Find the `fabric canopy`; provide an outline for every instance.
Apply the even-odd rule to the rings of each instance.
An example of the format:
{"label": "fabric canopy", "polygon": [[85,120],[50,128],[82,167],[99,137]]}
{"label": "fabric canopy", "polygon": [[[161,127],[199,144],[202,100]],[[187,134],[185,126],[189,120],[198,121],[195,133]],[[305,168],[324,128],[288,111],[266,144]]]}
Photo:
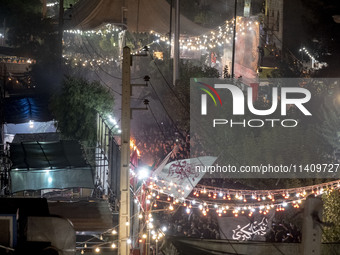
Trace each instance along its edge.
{"label": "fabric canopy", "polygon": [[[301,243],[278,243],[247,241],[249,242],[242,242],[231,240],[214,240],[177,237],[167,237],[164,242],[161,248],[163,254],[172,255],[185,255],[189,254],[202,255],[227,255],[225,254],[243,255],[247,254],[258,255],[271,254],[271,255],[294,254],[300,254]],[[330,254],[340,248],[338,243],[325,243],[321,245],[321,254]]]}
{"label": "fabric canopy", "polygon": [[188,254],[203,255],[224,255],[229,254],[242,255],[249,254],[256,255],[269,254],[273,255],[288,254],[299,254],[300,244],[296,243],[275,243],[275,244],[267,242],[241,242],[229,240],[198,239],[178,237],[168,237],[165,242],[161,249],[165,254],[172,255],[184,255]]}
{"label": "fabric canopy", "polygon": [[76,141],[60,141],[56,142],[25,142],[16,144],[12,143],[10,146],[10,158],[12,162],[11,175],[12,192],[16,192],[24,190],[57,189],[81,187],[84,188],[93,188],[93,178],[91,169],[84,159],[80,144]]}
{"label": "fabric canopy", "polygon": [[44,122],[52,120],[52,116],[48,110],[48,97],[41,96],[41,97],[10,97],[5,99],[5,108],[4,106],[5,114],[5,123],[19,124],[29,122],[30,120],[40,122]]}
{"label": "fabric canopy", "polygon": [[106,200],[92,200],[88,201],[82,200],[81,201],[71,202],[59,201],[57,202],[49,201],[49,209],[51,214],[58,215],[65,218],[69,219],[72,223],[76,231],[93,232],[97,232],[101,233],[113,227],[113,214],[108,201]]}
{"label": "fabric canopy", "polygon": [[[82,0],[84,1],[79,1],[71,8],[65,12],[65,17],[72,17],[70,18],[66,18],[64,22],[65,29],[73,29],[88,30],[95,29],[106,23],[113,23],[117,25],[126,25],[128,30],[131,32],[149,32],[152,30],[164,34],[169,33],[170,29],[169,23],[170,21],[170,4],[165,0],[139,0],[138,3],[134,0],[123,1],[121,0]],[[193,36],[200,35],[209,32],[209,30],[203,27],[198,25],[182,15],[181,16],[180,26],[181,34]],[[172,20],[174,20],[175,11],[173,9],[172,13],[173,17]]]}

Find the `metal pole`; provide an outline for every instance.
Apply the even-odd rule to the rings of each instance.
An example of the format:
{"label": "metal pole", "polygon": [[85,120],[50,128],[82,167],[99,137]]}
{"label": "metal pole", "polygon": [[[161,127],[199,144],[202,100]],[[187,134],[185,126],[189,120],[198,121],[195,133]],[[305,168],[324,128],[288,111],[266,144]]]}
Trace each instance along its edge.
{"label": "metal pole", "polygon": [[158,239],[156,239],[156,255],[158,255]]}
{"label": "metal pole", "polygon": [[63,33],[64,11],[64,0],[59,0],[59,16],[58,33],[59,53],[58,51],[59,56],[58,57],[60,62],[59,63],[61,68],[62,58],[62,47],[63,37]]}
{"label": "metal pole", "polygon": [[150,237],[151,233],[149,232],[151,232],[149,228],[148,231],[146,246],[146,255],[150,255],[150,245],[151,235]]}
{"label": "metal pole", "polygon": [[172,45],[171,47],[172,35],[172,12],[173,0],[170,0],[170,13],[169,28],[169,47],[170,45],[169,50],[169,59],[171,59],[171,51]]}
{"label": "metal pole", "polygon": [[46,18],[47,8],[47,0],[42,0],[42,14],[43,18]]}
{"label": "metal pole", "polygon": [[173,68],[173,85],[176,85],[176,82],[179,78],[179,43],[180,25],[180,11],[179,0],[176,0],[175,3],[175,28],[174,45],[174,49]]}
{"label": "metal pole", "polygon": [[120,197],[119,220],[119,255],[129,255],[129,246],[128,241],[130,233],[130,202],[129,175],[130,153],[130,100],[131,90],[130,77],[131,69],[130,71],[131,61],[130,48],[126,46],[123,49],[122,79],[122,96],[121,131],[122,129],[121,138],[121,156],[120,189]]}
{"label": "metal pole", "polygon": [[235,46],[236,40],[236,30],[237,8],[237,0],[235,0],[234,5],[234,14],[233,31],[233,39],[232,56],[232,63],[231,78],[233,79],[235,75],[234,73],[235,69],[235,56],[236,44]]}

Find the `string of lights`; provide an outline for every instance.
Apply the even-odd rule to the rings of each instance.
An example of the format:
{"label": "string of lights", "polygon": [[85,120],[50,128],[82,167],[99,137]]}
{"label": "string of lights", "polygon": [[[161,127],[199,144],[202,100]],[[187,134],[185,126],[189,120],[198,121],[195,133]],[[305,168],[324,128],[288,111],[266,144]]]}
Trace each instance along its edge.
{"label": "string of lights", "polygon": [[[168,211],[173,211],[175,205],[186,207],[186,212],[189,214],[192,208],[198,208],[205,217],[210,210],[215,210],[218,215],[221,216],[229,211],[231,211],[236,218],[240,213],[244,214],[248,211],[249,217],[256,211],[262,214],[267,214],[270,210],[275,208],[278,211],[284,211],[287,206],[291,205],[295,208],[299,208],[301,203],[310,195],[318,196],[330,191],[339,190],[339,180],[334,182],[325,183],[308,187],[303,187],[294,191],[297,193],[285,193],[282,199],[278,199],[269,193],[267,196],[259,197],[252,195],[252,201],[248,201],[244,195],[237,195],[232,199],[230,195],[222,198],[224,201],[217,201],[213,202],[206,197],[200,199],[188,197],[189,198],[176,198],[172,196],[171,190],[167,189],[159,188],[153,183],[148,186],[149,190],[149,194],[147,195],[147,199],[156,198],[159,203],[169,203]],[[167,196],[167,200],[162,200],[163,196]],[[300,193],[299,189],[304,189],[304,192]],[[240,194],[243,190],[239,190]],[[157,203],[153,205],[157,207]],[[289,189],[290,192],[294,189]],[[226,202],[231,200],[231,202]]]}
{"label": "string of lights", "polygon": [[[210,31],[209,33],[194,37],[186,36],[182,36],[180,40],[180,47],[182,50],[197,51],[214,49],[214,48],[232,44],[234,18],[231,20],[227,21],[222,25]],[[87,31],[79,30],[65,30],[64,32],[69,34],[82,35],[89,37],[95,35],[103,36],[112,33],[110,34],[120,33],[122,29],[111,24],[106,24],[104,29],[92,30]],[[249,32],[253,32],[259,24],[258,20],[246,19],[243,17],[237,17],[237,32],[235,36],[237,41],[238,36],[243,36]],[[93,66],[101,66],[102,64],[120,61],[112,58],[94,58],[88,59],[85,57],[76,58],[64,55],[64,57],[68,63],[71,61],[77,61],[84,66],[88,65]],[[151,30],[148,34],[156,38],[146,46],[150,46],[153,44],[162,42],[170,46],[170,40],[167,36]],[[131,54],[138,54],[141,50],[137,50]]]}
{"label": "string of lights", "polygon": [[[253,190],[231,189],[226,189],[207,186],[199,185],[193,189],[192,197],[185,198],[183,197],[177,197],[173,194],[184,194],[184,190],[190,187],[182,187],[171,181],[170,182],[163,180],[160,181],[151,176],[148,181],[147,190],[140,191],[146,193],[146,204],[153,204],[153,207],[158,208],[157,201],[160,203],[166,203],[170,204],[168,210],[173,211],[175,205],[187,207],[186,211],[190,213],[191,208],[197,208],[201,210],[204,216],[211,209],[215,209],[219,216],[228,211],[232,211],[236,217],[240,211],[243,215],[247,210],[251,216],[255,211],[266,214],[270,210],[274,208],[278,211],[284,211],[286,207],[290,204],[295,208],[299,208],[303,200],[310,195],[319,196],[326,192],[340,189],[340,180],[308,186],[295,188],[271,190]],[[133,177],[137,174],[132,173]],[[162,199],[167,196],[166,200]]]}
{"label": "string of lights", "polygon": [[316,61],[315,57],[305,48],[307,47],[304,47],[298,50],[300,51],[298,52],[305,53],[311,60]]}

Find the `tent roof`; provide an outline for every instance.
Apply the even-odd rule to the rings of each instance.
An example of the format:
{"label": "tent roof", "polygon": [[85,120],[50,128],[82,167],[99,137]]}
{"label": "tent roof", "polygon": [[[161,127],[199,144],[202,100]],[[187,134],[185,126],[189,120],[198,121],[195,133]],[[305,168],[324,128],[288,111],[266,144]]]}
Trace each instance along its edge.
{"label": "tent roof", "polygon": [[[139,0],[137,5],[136,0],[129,0],[125,1],[121,0],[81,0],[74,5],[71,9],[65,12],[65,29],[72,29],[89,30],[97,28],[106,23],[112,23],[119,25],[127,26],[127,29],[131,32],[148,32],[151,30],[164,34],[168,34],[170,30],[169,24],[170,20],[170,4],[165,0]],[[194,36],[203,34],[209,31],[205,28],[198,25],[182,15],[180,16],[180,24],[181,34],[184,34]],[[175,10],[172,11],[174,21]],[[124,14],[124,10],[126,10],[126,14]]]}
{"label": "tent roof", "polygon": [[12,164],[10,175],[11,179],[11,188],[12,192],[16,192],[26,190],[57,189],[72,188],[80,187],[93,189],[93,177],[91,168],[85,160],[80,144],[76,141],[59,141],[57,142],[24,142],[16,144],[12,143],[10,146],[10,157]]}
{"label": "tent roof", "polygon": [[46,132],[44,133],[29,133],[15,134],[14,138],[12,142],[12,143],[31,142],[37,142],[35,141],[44,142],[52,142],[59,141],[60,139],[60,133],[54,132]]}
{"label": "tent roof", "polygon": [[5,123],[19,124],[28,122],[31,120],[39,122],[44,122],[52,120],[52,117],[48,109],[48,97],[44,96],[35,97],[13,97],[5,98],[4,108],[5,114]]}
{"label": "tent roof", "polygon": [[40,142],[36,141],[32,142],[24,142],[16,144],[12,143],[10,146],[10,158],[12,162],[12,169],[23,169],[27,170],[42,169],[53,169],[83,167],[89,167],[84,158],[82,150],[80,144],[76,141],[69,141],[61,140],[63,141],[51,142]]}
{"label": "tent roof", "polygon": [[12,169],[16,168],[21,169],[29,170],[40,169],[58,169],[62,168],[83,167],[89,167],[89,166],[84,159],[80,144],[76,141],[69,141],[61,140],[63,141],[51,142],[24,142],[16,144],[14,143],[11,144],[10,149],[12,165]]}

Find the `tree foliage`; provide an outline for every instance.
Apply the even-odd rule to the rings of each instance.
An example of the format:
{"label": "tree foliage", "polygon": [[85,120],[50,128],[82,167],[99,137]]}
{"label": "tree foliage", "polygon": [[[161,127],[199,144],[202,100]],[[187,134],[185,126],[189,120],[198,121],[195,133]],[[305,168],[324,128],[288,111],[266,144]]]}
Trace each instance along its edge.
{"label": "tree foliage", "polygon": [[111,113],[113,108],[114,100],[112,95],[97,81],[89,82],[81,78],[68,77],[63,80],[61,93],[52,99],[51,106],[52,113],[57,121],[57,129],[66,137],[84,141],[93,142],[96,138],[96,113],[104,114]]}
{"label": "tree foliage", "polygon": [[19,0],[7,0],[3,1],[0,13],[1,24],[5,27],[7,43],[11,46],[22,49],[23,51],[28,52],[36,58],[41,58],[46,55],[50,60],[53,56],[55,51],[56,35],[53,31],[52,19],[43,19],[42,14],[42,5],[40,0],[33,0],[29,1]]}
{"label": "tree foliage", "polygon": [[6,43],[11,47],[16,48],[16,52],[18,56],[29,57],[36,60],[36,64],[32,64],[32,73],[31,73],[39,91],[43,90],[48,93],[54,89],[61,79],[60,71],[58,68],[58,63],[60,63],[61,56],[60,52],[56,50],[58,41],[57,39],[56,26],[53,20],[48,18],[43,18],[42,11],[42,2],[39,0],[32,0],[28,1],[22,0],[1,0],[0,17],[0,24],[5,30],[5,35]]}
{"label": "tree foliage", "polygon": [[321,108],[322,117],[319,130],[326,143],[331,147],[333,151],[339,151],[340,149],[340,107],[339,100],[335,97],[328,96],[329,100],[330,101],[325,101]]}
{"label": "tree foliage", "polygon": [[325,193],[323,196],[324,206],[323,217],[323,221],[329,223],[331,223],[331,226],[325,226],[323,229],[323,242],[340,242],[340,223],[339,219],[340,205],[340,195],[339,191],[335,190],[335,191]]}

